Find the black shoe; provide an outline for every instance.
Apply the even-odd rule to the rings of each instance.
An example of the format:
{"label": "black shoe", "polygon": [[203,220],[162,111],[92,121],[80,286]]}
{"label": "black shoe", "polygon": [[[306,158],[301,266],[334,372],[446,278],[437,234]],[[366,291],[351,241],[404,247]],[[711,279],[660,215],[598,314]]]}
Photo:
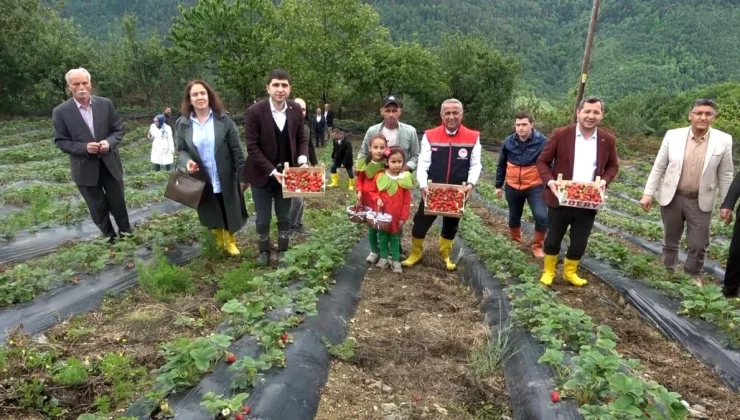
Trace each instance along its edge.
{"label": "black shoe", "polygon": [[270,250],[271,246],[269,236],[264,236],[259,238],[258,244],[259,254],[257,262],[262,265],[268,265],[270,258]]}
{"label": "black shoe", "polygon": [[740,289],[737,289],[733,291],[731,291],[727,288],[723,288],[722,291],[723,295],[727,298],[736,298],[740,297]]}
{"label": "black shoe", "polygon": [[310,235],[310,232],[306,230],[303,226],[297,226],[299,227],[294,227],[291,232],[294,235],[299,235],[306,236]]}
{"label": "black shoe", "polygon": [[268,265],[270,260],[270,252],[260,252],[257,261],[260,265]]}

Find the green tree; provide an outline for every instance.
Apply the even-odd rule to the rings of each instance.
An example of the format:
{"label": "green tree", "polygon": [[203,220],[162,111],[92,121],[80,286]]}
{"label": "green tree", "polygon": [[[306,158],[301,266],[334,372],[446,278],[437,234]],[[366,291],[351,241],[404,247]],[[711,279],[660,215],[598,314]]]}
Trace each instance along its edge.
{"label": "green tree", "polygon": [[275,6],[271,0],[202,0],[190,9],[180,6],[179,10],[181,15],[174,20],[170,33],[173,43],[173,53],[182,63],[201,64],[201,68],[206,72],[214,75],[222,87],[237,91],[245,107],[256,94],[264,89],[264,76],[270,70],[272,63],[271,49],[275,35]]}
{"label": "green tree", "polygon": [[320,98],[324,101],[330,101],[334,92],[341,90],[353,65],[352,59],[359,56],[355,53],[376,41],[380,37],[387,37],[387,30],[379,25],[379,16],[374,9],[358,0],[284,0],[279,7],[279,38],[275,47],[276,57],[293,76],[299,93],[307,98]]}
{"label": "green tree", "polygon": [[165,79],[163,76],[165,72],[165,52],[159,38],[155,35],[150,35],[146,40],[140,40],[139,37],[136,18],[130,15],[124,17],[123,24],[125,36],[124,41],[124,57],[126,61],[126,66],[131,89],[142,92],[145,96],[147,107],[152,108],[152,95],[158,90]]}
{"label": "green tree", "polygon": [[486,130],[490,134],[503,134],[508,131],[511,125],[512,101],[514,89],[520,70],[519,63],[515,58],[503,55],[481,38],[476,36],[463,35],[459,34],[445,36],[438,51],[441,67],[446,71],[446,82],[451,96],[461,101],[465,108],[465,119],[468,125]]}
{"label": "green tree", "polygon": [[70,68],[89,65],[97,59],[91,40],[81,36],[76,25],[70,20],[61,18],[57,10],[42,6],[38,1],[18,0],[8,0],[3,2],[2,11],[0,15],[0,71],[3,76],[3,81],[0,85],[0,110],[17,112],[29,109],[47,109],[66,98],[64,76]]}

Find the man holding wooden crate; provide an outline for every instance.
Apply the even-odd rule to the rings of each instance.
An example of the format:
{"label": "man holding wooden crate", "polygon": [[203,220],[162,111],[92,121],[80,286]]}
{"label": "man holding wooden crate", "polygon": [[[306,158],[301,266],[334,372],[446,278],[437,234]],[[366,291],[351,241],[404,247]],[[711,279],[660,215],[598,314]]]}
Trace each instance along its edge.
{"label": "man holding wooden crate", "polygon": [[718,191],[720,200],[724,200],[733,179],[732,136],[710,127],[717,115],[717,104],[710,99],[697,99],[687,114],[692,126],[667,131],[647,181],[640,204],[645,211],[649,211],[652,205],[653,195],[657,193],[664,226],[663,263],[670,270],[674,270],[678,262],[679,244],[686,224],[687,231],[688,255],[683,270],[694,278],[697,285],[701,286],[700,278],[710,237],[710,225]]}
{"label": "man holding wooden crate", "polygon": [[521,219],[525,201],[529,203],[535,223],[535,230],[532,242],[532,253],[537,258],[544,258],[543,245],[547,229],[547,208],[542,195],[544,187],[536,166],[537,160],[547,141],[546,137],[533,127],[533,119],[530,113],[520,112],[515,117],[515,131],[505,139],[502,145],[496,172],[496,195],[500,198],[505,193],[509,211],[509,226],[511,239],[516,242],[521,242]]}
{"label": "man holding wooden crate", "polygon": [[[412,250],[407,259],[402,262],[403,267],[411,267],[417,264],[422,257],[424,238],[438,216],[425,214],[425,199],[428,191],[427,186],[429,181],[447,184],[465,185],[464,190],[467,198],[478,180],[482,169],[480,133],[462,125],[463,113],[463,105],[458,99],[448,99],[442,103],[441,109],[442,125],[426,131],[422,139],[417,170],[417,180],[421,188],[423,198],[414,217],[412,232]],[[439,241],[439,253],[446,265],[446,270],[456,270],[456,264],[451,261],[451,251],[461,218],[443,217],[442,229]]]}
{"label": "man holding wooden crate", "polygon": [[292,166],[307,166],[308,143],[301,106],[295,102],[288,100],[291,90],[291,82],[289,74],[281,69],[275,69],[268,74],[266,89],[270,97],[249,107],[245,119],[245,137],[248,156],[244,170],[246,179],[250,184],[256,211],[256,230],[259,237],[259,253],[258,262],[265,265],[269,263],[271,246],[270,239],[270,227],[273,203],[278,221],[278,261],[281,260],[289,245],[291,226],[290,214],[291,199],[283,197],[282,188],[284,163],[288,162]]}
{"label": "man holding wooden crate", "polygon": [[587,208],[561,205],[560,198],[561,194],[558,179],[561,174],[563,180],[592,185],[597,177],[601,177],[599,188],[603,191],[618,173],[618,160],[615,137],[604,130],[597,129],[603,117],[604,104],[602,100],[596,97],[588,97],[579,102],[576,124],[556,129],[549,138],[545,147],[537,161],[537,166],[542,182],[549,187],[543,191],[543,196],[548,206],[548,226],[544,246],[544,270],[539,282],[550,287],[556,275],[557,260],[563,237],[570,227],[570,242],[563,265],[563,279],[577,288],[583,286],[588,282],[576,274],[579,262],[585,251],[597,211]]}

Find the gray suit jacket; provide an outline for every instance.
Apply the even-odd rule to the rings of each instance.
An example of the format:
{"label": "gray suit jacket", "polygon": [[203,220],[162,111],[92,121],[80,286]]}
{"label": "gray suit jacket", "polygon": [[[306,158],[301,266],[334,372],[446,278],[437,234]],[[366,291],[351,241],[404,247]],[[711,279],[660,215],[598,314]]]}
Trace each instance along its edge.
{"label": "gray suit jacket", "polygon": [[[54,141],[59,149],[70,155],[70,163],[72,179],[78,186],[94,186],[98,184],[100,160],[104,163],[113,177],[118,180],[122,180],[123,173],[118,146],[125,133],[123,129],[121,120],[111,101],[107,98],[92,96],[91,101],[93,112],[93,125],[96,134],[94,138],[72,98],[59,105],[53,110],[52,117],[54,129]],[[107,140],[110,146],[109,152],[103,155],[89,154],[85,148],[88,142]]]}

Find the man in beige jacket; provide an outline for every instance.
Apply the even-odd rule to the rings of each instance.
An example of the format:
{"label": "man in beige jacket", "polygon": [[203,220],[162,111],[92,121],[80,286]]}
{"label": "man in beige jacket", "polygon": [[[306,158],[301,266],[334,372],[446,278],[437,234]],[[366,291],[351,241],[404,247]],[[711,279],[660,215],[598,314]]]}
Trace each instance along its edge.
{"label": "man in beige jacket", "polygon": [[710,99],[698,99],[692,106],[688,116],[691,126],[667,131],[646,184],[640,204],[646,212],[651,208],[653,196],[657,191],[664,227],[663,254],[664,265],[672,271],[677,264],[679,245],[686,224],[687,232],[688,256],[684,266],[684,271],[698,280],[703,268],[706,251],[709,243],[711,218],[718,191],[721,202],[726,195],[733,178],[732,136],[710,127],[717,115],[717,104]]}

